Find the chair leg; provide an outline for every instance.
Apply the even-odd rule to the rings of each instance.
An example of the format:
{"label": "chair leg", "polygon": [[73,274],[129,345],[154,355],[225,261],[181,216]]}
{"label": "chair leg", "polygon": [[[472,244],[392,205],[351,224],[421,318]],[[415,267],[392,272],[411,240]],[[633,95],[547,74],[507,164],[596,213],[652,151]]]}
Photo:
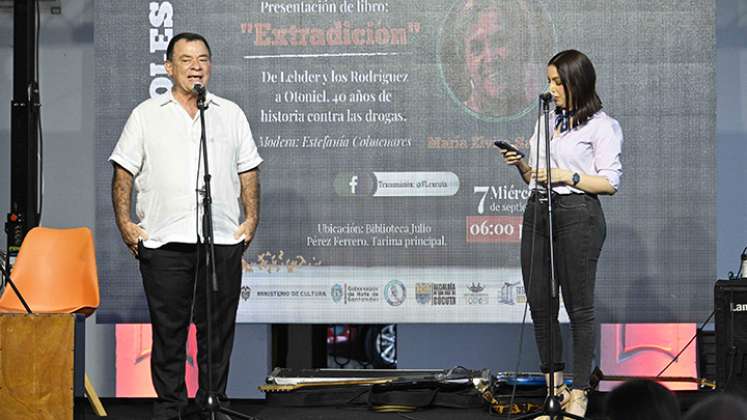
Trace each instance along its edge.
{"label": "chair leg", "polygon": [[108,416],[94,388],[86,372],[84,379],[84,383],[85,393],[94,412],[97,416],[102,417]]}

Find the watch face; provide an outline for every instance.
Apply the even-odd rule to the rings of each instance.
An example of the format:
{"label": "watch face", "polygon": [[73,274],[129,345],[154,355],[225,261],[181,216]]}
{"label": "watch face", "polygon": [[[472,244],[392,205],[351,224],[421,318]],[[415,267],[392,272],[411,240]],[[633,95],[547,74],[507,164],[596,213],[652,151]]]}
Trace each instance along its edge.
{"label": "watch face", "polygon": [[580,182],[580,175],[578,173],[574,173],[572,176],[572,181],[574,186]]}

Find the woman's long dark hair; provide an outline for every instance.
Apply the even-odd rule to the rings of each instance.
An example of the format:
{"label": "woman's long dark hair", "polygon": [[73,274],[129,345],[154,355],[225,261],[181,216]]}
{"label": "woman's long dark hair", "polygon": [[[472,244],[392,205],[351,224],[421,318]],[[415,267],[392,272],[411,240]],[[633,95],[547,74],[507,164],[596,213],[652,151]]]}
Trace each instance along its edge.
{"label": "woman's long dark hair", "polygon": [[548,66],[552,65],[556,67],[564,89],[566,99],[571,99],[570,109],[574,116],[574,126],[582,125],[597,112],[602,109],[602,103],[595,90],[596,74],[593,65],[586,55],[576,50],[566,50],[558,53],[549,60]]}

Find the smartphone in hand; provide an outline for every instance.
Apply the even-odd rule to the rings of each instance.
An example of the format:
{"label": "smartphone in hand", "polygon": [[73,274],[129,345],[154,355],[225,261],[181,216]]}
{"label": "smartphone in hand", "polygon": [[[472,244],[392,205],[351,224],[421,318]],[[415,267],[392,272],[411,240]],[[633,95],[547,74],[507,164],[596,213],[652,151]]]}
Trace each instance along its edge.
{"label": "smartphone in hand", "polygon": [[495,146],[503,150],[510,151],[514,152],[518,154],[520,158],[524,158],[525,156],[526,155],[513,145],[509,143],[502,140],[498,140],[494,142]]}

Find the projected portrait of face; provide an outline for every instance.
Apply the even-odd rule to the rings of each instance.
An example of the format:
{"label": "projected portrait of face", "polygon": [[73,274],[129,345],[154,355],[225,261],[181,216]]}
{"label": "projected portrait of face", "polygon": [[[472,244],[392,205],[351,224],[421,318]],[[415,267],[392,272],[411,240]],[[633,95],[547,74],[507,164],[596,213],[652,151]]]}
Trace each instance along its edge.
{"label": "projected portrait of face", "polygon": [[520,116],[530,106],[543,87],[544,60],[553,51],[553,36],[548,16],[534,3],[529,4],[526,0],[457,0],[442,29],[441,62],[444,79],[453,96],[469,111],[481,116],[511,118]]}

